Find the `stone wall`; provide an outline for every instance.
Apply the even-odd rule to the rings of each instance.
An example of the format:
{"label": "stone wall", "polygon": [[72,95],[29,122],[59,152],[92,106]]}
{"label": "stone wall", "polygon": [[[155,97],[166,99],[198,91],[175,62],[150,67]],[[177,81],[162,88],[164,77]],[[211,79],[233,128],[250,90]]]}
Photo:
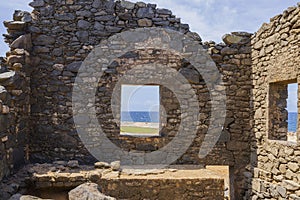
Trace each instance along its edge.
{"label": "stone wall", "polygon": [[24,193],[41,197],[44,199],[67,199],[68,192],[82,184],[87,183],[97,183],[103,193],[106,193],[118,199],[179,199],[215,199],[219,200],[224,199],[224,179],[215,171],[207,169],[201,169],[197,166],[172,166],[171,168],[150,170],[140,169],[119,169],[115,162],[111,164],[100,162],[96,163],[95,166],[90,166],[78,165],[77,161],[57,161],[51,164],[29,164],[21,170],[10,180],[5,184],[0,184],[0,199],[8,199],[15,193]]}
{"label": "stone wall", "polygon": [[27,35],[25,26],[26,22],[22,21],[24,18],[28,17],[29,13],[17,11],[14,15],[14,21],[4,23],[8,30],[10,36],[6,35],[7,42],[10,41],[15,41],[10,44],[11,51],[7,52],[7,58],[1,60],[0,71],[0,180],[6,175],[13,172],[14,169],[17,169],[28,161],[29,157],[29,149],[28,136],[30,131],[30,91],[31,93],[30,84],[30,73],[31,59],[30,55],[32,44],[31,45],[30,35]]}
{"label": "stone wall", "polygon": [[32,78],[32,107],[31,112],[32,120],[36,122],[33,126],[33,132],[31,136],[31,159],[37,161],[45,161],[69,158],[91,163],[95,161],[89,154],[80,141],[73,124],[71,98],[72,85],[75,79],[80,63],[77,62],[83,61],[95,46],[99,44],[101,40],[120,32],[134,28],[154,26],[161,27],[167,27],[185,33],[189,32],[189,27],[185,24],[181,24],[179,19],[172,15],[171,11],[164,9],[155,9],[156,5],[141,3],[134,4],[129,2],[92,0],[88,1],[62,1],[58,2],[50,1],[35,1],[30,5],[34,7],[34,19],[27,29],[31,32],[34,46],[33,54],[41,60],[39,64],[35,69]]}
{"label": "stone wall", "polygon": [[253,36],[252,40],[253,82],[253,107],[255,111],[253,129],[255,133],[256,139],[252,144],[253,154],[253,158],[258,158],[252,160],[254,176],[252,180],[252,199],[300,199],[300,163],[299,126],[297,132],[298,134],[297,141],[287,141],[287,126],[286,122],[287,118],[286,104],[287,92],[287,84],[292,83],[299,83],[299,71],[300,61],[299,46],[300,10],[299,6],[288,8],[283,14],[273,17],[269,23],[263,25],[257,33]]}

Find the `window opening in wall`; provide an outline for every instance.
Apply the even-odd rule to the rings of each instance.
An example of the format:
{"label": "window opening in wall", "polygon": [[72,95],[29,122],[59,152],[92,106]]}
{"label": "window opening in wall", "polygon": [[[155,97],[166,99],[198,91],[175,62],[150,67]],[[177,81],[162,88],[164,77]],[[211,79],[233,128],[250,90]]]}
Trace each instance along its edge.
{"label": "window opening in wall", "polygon": [[292,83],[294,84],[288,84],[288,97],[287,101],[288,119],[288,129],[287,140],[290,141],[297,141],[297,136],[296,131],[297,133],[298,119],[298,108],[297,104],[298,100],[298,84],[296,83]]}
{"label": "window opening in wall", "polygon": [[159,136],[160,118],[160,87],[157,85],[121,85],[121,117],[120,134],[124,136],[147,137],[155,136]]}
{"label": "window opening in wall", "polygon": [[268,119],[269,127],[268,134],[268,138],[272,140],[297,141],[297,136],[296,138],[298,116],[297,115],[298,109],[297,105],[298,99],[298,85],[295,80],[293,81],[287,81],[281,82],[271,83],[269,89],[269,100]]}

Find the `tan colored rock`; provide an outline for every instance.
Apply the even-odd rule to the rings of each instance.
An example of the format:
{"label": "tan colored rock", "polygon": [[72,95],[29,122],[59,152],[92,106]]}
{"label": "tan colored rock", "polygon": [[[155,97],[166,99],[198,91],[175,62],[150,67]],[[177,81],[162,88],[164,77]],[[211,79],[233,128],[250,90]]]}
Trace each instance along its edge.
{"label": "tan colored rock", "polygon": [[222,38],[222,39],[225,43],[226,44],[230,45],[233,44],[237,44],[241,42],[243,42],[241,41],[245,38],[243,37],[231,34],[225,34]]}
{"label": "tan colored rock", "polygon": [[300,185],[297,183],[293,181],[287,180],[283,180],[283,182],[282,186],[286,188],[286,189],[291,191],[295,191],[299,189],[300,189]]}
{"label": "tan colored rock", "polygon": [[69,194],[69,200],[108,200],[116,200],[116,199],[112,197],[106,196],[100,192],[101,189],[97,184],[93,183],[85,183],[70,191]]}
{"label": "tan colored rock", "polygon": [[6,27],[11,30],[22,30],[26,27],[26,23],[25,22],[17,21],[4,21],[4,23],[5,27]]}
{"label": "tan colored rock", "polygon": [[138,21],[138,25],[141,27],[151,27],[153,23],[152,20],[150,20],[145,18],[143,19],[139,19]]}
{"label": "tan colored rock", "polygon": [[31,50],[32,46],[31,35],[29,34],[25,34],[27,35],[23,35],[18,38],[14,41],[13,42],[10,47],[11,47],[12,51],[14,49],[20,49]]}
{"label": "tan colored rock", "polygon": [[297,164],[298,163],[289,162],[288,164],[288,168],[292,171],[296,173],[297,172],[299,172],[299,163]]}

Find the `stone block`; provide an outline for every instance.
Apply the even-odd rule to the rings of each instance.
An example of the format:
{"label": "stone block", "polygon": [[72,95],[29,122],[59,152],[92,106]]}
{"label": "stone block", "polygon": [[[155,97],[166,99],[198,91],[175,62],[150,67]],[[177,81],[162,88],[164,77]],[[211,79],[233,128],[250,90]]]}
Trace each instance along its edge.
{"label": "stone block", "polygon": [[297,183],[293,181],[289,180],[283,180],[282,187],[283,187],[290,191],[295,191],[300,189],[300,185]]}
{"label": "stone block", "polygon": [[90,25],[91,26],[90,22],[89,22],[85,20],[79,20],[77,24],[77,27],[80,29],[85,29],[83,30],[89,29]]}
{"label": "stone block", "polygon": [[278,194],[282,197],[285,198],[287,194],[287,192],[286,188],[285,188],[281,186],[277,186],[276,191],[277,189]]}
{"label": "stone block", "polygon": [[228,47],[226,47],[222,49],[221,52],[222,55],[233,55],[238,53],[238,50],[234,48]]}
{"label": "stone block", "polygon": [[44,6],[45,4],[44,0],[34,0],[33,2],[29,3],[30,6],[36,8]]}
{"label": "stone block", "polygon": [[10,46],[12,50],[15,49],[24,49],[30,51],[32,47],[32,45],[31,34],[26,34],[21,36],[15,40],[14,40]]}
{"label": "stone block", "polygon": [[50,45],[55,43],[55,41],[54,37],[46,35],[41,35],[37,37],[38,38],[33,39],[33,44],[38,46],[38,45],[42,46],[46,45]]}
{"label": "stone block", "polygon": [[141,27],[151,27],[153,23],[152,20],[146,19],[147,18],[143,19],[139,19],[138,21],[138,25]]}
{"label": "stone block", "polygon": [[130,10],[134,9],[135,5],[136,4],[128,1],[122,0],[121,2],[121,6],[125,8]]}
{"label": "stone block", "polygon": [[4,26],[11,30],[22,30],[26,27],[26,23],[25,22],[17,21],[4,21]]}
{"label": "stone block", "polygon": [[296,173],[299,172],[299,163],[289,162],[287,165],[290,170]]}
{"label": "stone block", "polygon": [[145,8],[139,8],[136,15],[137,15],[138,18],[153,18],[155,16],[154,12],[152,8],[147,7]]}

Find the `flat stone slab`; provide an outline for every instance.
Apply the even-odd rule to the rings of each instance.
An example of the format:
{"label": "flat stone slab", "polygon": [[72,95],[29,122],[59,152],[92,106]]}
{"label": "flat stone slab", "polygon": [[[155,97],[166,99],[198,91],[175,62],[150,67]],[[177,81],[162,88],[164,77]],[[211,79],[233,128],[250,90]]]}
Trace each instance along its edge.
{"label": "flat stone slab", "polygon": [[0,76],[0,81],[2,81],[12,78],[15,74],[15,72],[13,71],[8,71],[10,72],[1,73]]}

